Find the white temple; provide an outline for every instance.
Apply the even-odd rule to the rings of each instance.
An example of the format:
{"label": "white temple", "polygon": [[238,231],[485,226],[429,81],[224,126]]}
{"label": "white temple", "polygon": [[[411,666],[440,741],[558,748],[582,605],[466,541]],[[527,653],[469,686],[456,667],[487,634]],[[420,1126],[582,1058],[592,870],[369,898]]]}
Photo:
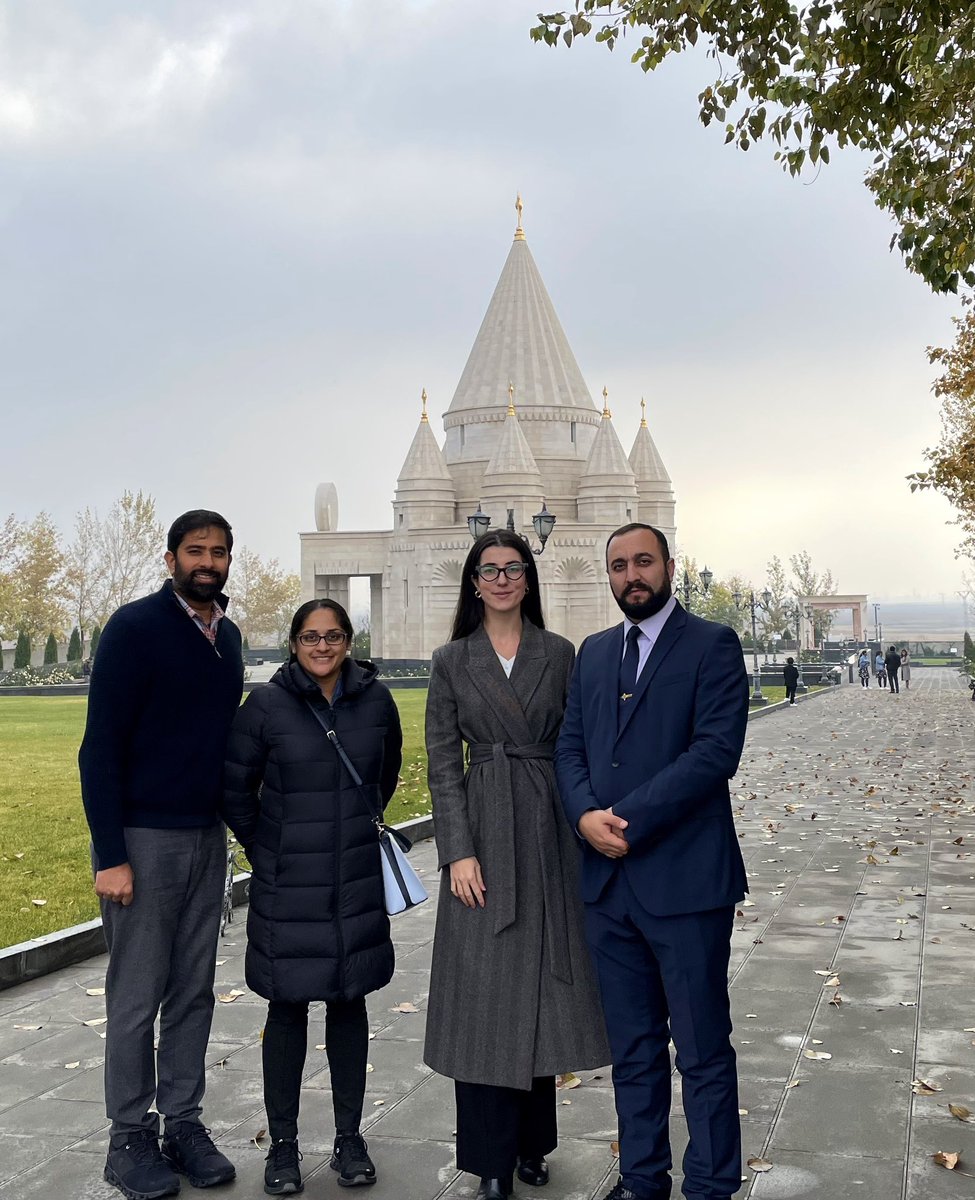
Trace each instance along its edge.
{"label": "white temple", "polygon": [[369,577],[372,657],[387,660],[429,660],[433,650],[448,639],[462,565],[472,543],[467,518],[480,507],[496,529],[505,527],[512,512],[514,527],[538,549],[531,518],[545,505],[558,521],[542,555],[537,558],[546,626],[578,643],[588,634],[620,619],[605,573],[604,549],[607,536],[619,525],[636,519],[660,527],[673,542],[675,528],[674,489],[643,417],[628,456],[614,427],[604,387],[602,412],[595,406],[524,237],[520,196],[514,241],[450,405],[443,418],[446,440],[441,449],[428,420],[425,391],[419,424],[396,483],[392,529],[383,531],[339,531],[336,487],[328,482],[318,486],[315,505],[316,531],[301,534],[302,599],[329,596],[348,606],[350,578]]}

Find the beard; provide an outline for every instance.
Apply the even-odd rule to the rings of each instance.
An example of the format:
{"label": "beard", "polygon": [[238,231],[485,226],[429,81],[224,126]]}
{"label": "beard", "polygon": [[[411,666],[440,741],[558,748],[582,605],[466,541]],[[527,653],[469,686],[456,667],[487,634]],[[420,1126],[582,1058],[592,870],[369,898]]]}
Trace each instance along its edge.
{"label": "beard", "polygon": [[639,602],[627,600],[627,592],[633,590],[633,584],[620,596],[613,595],[619,607],[625,616],[637,623],[659,612],[671,597],[672,593],[671,579],[665,574],[663,582],[658,590],[650,592],[648,599]]}
{"label": "beard", "polygon": [[[173,573],[174,588],[187,599],[203,604],[209,603],[219,595],[226,581],[228,573],[217,570],[202,572],[196,569],[186,572],[181,571],[177,565]],[[201,574],[212,578],[198,578]]]}

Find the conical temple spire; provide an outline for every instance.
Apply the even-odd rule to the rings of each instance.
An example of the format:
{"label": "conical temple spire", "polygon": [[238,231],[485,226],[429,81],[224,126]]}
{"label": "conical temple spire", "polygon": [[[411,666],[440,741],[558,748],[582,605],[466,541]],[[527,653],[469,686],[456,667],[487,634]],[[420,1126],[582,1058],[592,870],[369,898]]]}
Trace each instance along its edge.
{"label": "conical temple spire", "polygon": [[513,389],[509,394],[509,406],[500,437],[492,457],[485,470],[485,484],[489,485],[497,481],[499,477],[511,478],[516,476],[526,482],[540,480],[540,475],[537,463],[520,426],[514,406]]}
{"label": "conical temple spire", "polygon": [[510,379],[514,381],[522,406],[568,406],[593,411],[593,402],[526,241],[519,219],[519,224],[506,261],[449,408],[449,415],[480,409],[496,409]]}
{"label": "conical temple spire", "polygon": [[612,416],[608,404],[608,391],[604,387],[603,392],[604,406],[603,415],[590,451],[582,477],[583,486],[587,479],[618,478],[621,486],[629,488],[633,483],[634,476],[624,450],[612,422]]}
{"label": "conical temple spire", "polygon": [[432,431],[426,411],[427,396],[424,388],[422,395],[422,411],[418,427],[398,478],[398,484],[401,489],[403,484],[424,484],[445,481],[452,486],[453,482],[442,451]]}
{"label": "conical temple spire", "polygon": [[641,399],[641,423],[628,458],[629,465],[632,469],[641,492],[649,485],[664,485],[668,490],[671,486],[671,480],[649,431],[646,419],[646,408],[645,401]]}

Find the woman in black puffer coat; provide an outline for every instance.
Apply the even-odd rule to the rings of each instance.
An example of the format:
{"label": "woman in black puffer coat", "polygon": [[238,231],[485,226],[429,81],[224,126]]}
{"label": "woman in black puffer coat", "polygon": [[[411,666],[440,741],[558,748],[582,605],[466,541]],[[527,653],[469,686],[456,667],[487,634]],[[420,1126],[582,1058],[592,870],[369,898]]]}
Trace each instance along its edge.
{"label": "woman in black puffer coat", "polygon": [[[349,657],[353,631],[346,611],[328,599],[306,602],[293,617],[290,638],[291,656],[267,685],[252,692],[239,710],[229,738],[225,774],[224,818],[243,846],[252,866],[245,970],[248,987],[270,1001],[263,1042],[264,1089],[271,1144],[265,1175],[265,1192],[282,1194],[301,1190],[297,1124],[301,1078],[306,1052],[309,1001],[326,1001],[325,1036],[337,1135],[331,1163],[345,1186],[374,1183],[377,1175],[359,1131],[366,1077],[368,1030],[365,995],[386,985],[393,975],[394,954],[385,906],[378,835],[373,819],[395,791],[402,757],[402,736],[397,707],[373,664],[356,662]],[[363,788],[356,787],[312,709],[317,709],[330,724],[361,777]]]}

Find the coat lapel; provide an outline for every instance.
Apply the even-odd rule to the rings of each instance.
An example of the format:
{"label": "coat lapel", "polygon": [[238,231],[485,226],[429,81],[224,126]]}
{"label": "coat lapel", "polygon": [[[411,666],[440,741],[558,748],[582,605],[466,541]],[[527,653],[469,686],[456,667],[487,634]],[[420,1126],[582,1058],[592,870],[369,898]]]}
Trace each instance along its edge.
{"label": "coat lapel", "polygon": [[[678,602],[665,624],[637,681],[632,698],[624,704],[618,727],[617,738],[621,737],[641,702],[654,676],[669,653],[677,643],[686,623],[687,614]],[[618,675],[619,667],[618,661],[613,667]],[[619,651],[622,655],[622,644]]]}
{"label": "coat lapel", "polygon": [[530,703],[541,680],[548,667],[548,660],[545,654],[544,639],[540,630],[526,619],[523,623],[522,638],[509,681],[517,697],[526,720]]}
{"label": "coat lapel", "polygon": [[468,651],[467,670],[477,692],[494,713],[504,728],[508,738],[515,744],[527,744],[533,740],[518,696],[503,669],[484,629],[480,627],[467,639]]}

